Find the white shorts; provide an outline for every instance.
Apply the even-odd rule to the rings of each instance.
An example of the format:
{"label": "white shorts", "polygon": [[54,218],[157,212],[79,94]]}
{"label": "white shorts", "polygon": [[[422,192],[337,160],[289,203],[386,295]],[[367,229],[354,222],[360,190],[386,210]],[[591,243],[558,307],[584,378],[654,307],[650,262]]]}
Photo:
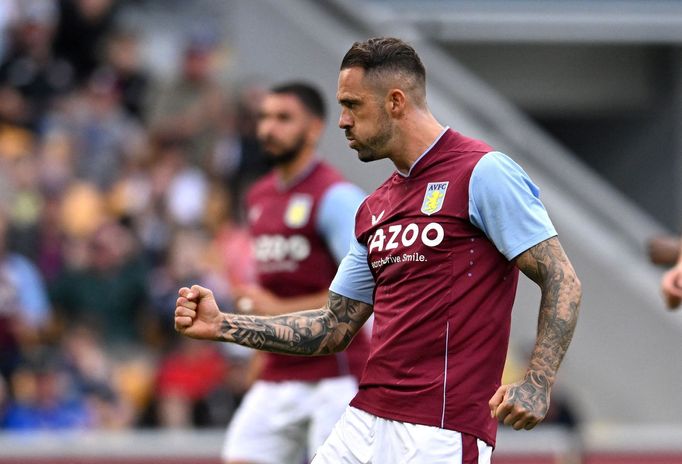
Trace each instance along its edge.
{"label": "white shorts", "polygon": [[245,396],[228,429],[222,455],[223,460],[255,462],[262,464],[302,464],[307,449],[310,455],[323,443],[357,391],[357,382],[353,376],[344,376],[313,382],[287,381],[283,382],[257,381]]}
{"label": "white shorts", "polygon": [[491,463],[492,447],[474,436],[436,427],[408,423],[384,419],[349,406],[327,440],[317,452],[311,464],[487,464]]}

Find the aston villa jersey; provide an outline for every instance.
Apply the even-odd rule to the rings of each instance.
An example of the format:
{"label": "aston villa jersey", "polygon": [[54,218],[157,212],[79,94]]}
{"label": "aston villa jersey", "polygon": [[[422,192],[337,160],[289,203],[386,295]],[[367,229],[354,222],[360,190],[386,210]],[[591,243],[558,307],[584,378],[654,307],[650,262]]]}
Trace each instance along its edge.
{"label": "aston villa jersey", "polygon": [[[323,162],[315,162],[303,176],[288,186],[281,185],[274,173],[268,175],[254,185],[247,196],[249,226],[254,245],[254,255],[258,280],[262,286],[279,297],[297,297],[327,290],[337,270],[337,261],[320,227],[321,203],[330,190],[341,185],[349,185],[337,171]],[[309,381],[349,374],[359,377],[366,361],[368,350],[368,341],[364,333],[359,333],[346,352],[335,355],[315,357],[304,357],[265,353],[266,361],[260,379],[273,381],[290,380],[302,380]],[[343,242],[347,251],[348,240],[352,235],[349,226]],[[351,217],[360,200],[346,208]],[[335,214],[343,214],[340,207]]]}
{"label": "aston villa jersey", "polygon": [[451,429],[477,436],[491,445],[495,443],[496,421],[490,417],[488,401],[499,386],[508,344],[511,313],[519,271],[511,259],[528,248],[556,234],[537,195],[537,189],[517,165],[482,142],[468,138],[448,129],[413,166],[408,175],[394,174],[363,202],[357,213],[355,231],[357,242],[342,264],[330,289],[347,297],[374,303],[374,318],[370,355],[358,392],[351,405],[384,418]]}

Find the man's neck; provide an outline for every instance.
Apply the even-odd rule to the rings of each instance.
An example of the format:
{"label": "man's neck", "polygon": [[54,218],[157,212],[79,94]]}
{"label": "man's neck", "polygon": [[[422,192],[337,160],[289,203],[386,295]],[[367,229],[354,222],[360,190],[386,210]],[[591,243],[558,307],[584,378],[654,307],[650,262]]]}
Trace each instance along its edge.
{"label": "man's neck", "polygon": [[408,174],[415,161],[432,145],[439,135],[443,132],[444,128],[429,112],[418,114],[410,120],[405,122],[400,129],[397,144],[397,148],[392,154],[391,159],[398,170],[404,174]]}

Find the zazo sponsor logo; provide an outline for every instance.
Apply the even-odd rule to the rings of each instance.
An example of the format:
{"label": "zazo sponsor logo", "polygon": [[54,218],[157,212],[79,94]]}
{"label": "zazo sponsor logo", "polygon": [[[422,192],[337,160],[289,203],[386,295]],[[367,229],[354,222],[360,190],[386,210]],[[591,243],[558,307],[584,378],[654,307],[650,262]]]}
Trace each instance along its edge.
{"label": "zazo sponsor logo", "polygon": [[405,226],[398,224],[389,226],[386,231],[382,228],[378,228],[376,232],[368,239],[368,250],[370,254],[373,251],[380,251],[397,249],[401,245],[406,248],[411,246],[419,239],[425,246],[434,247],[442,243],[445,234],[443,227],[438,223],[432,222],[427,224],[421,230],[419,224],[411,223]]}

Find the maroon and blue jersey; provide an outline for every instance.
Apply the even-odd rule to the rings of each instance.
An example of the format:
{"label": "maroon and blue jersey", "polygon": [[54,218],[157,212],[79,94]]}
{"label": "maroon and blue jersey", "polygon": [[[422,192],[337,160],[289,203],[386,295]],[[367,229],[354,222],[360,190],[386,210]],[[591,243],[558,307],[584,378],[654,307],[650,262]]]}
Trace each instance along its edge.
{"label": "maroon and blue jersey", "polygon": [[[345,181],[341,174],[325,163],[316,161],[299,178],[284,186],[274,172],[268,175],[252,186],[247,196],[248,220],[254,247],[257,276],[259,284],[279,297],[298,297],[327,290],[337,270],[338,262],[346,253],[353,234],[353,216],[364,196],[360,189]],[[351,374],[359,378],[369,351],[368,340],[363,332],[354,338],[347,351],[334,355],[314,357],[294,356],[266,353],[265,365],[260,378],[269,381],[295,380],[310,381]]]}
{"label": "maroon and blue jersey", "polygon": [[539,191],[518,165],[484,143],[447,129],[413,165],[408,174],[395,173],[362,203],[356,215],[355,240],[330,287],[336,293],[375,305],[370,355],[358,392],[350,405],[384,418],[450,429],[473,435],[494,446],[497,420],[490,418],[488,402],[500,384],[509,339],[511,312],[517,286],[518,270],[512,259],[523,251],[557,234],[538,197]]}

